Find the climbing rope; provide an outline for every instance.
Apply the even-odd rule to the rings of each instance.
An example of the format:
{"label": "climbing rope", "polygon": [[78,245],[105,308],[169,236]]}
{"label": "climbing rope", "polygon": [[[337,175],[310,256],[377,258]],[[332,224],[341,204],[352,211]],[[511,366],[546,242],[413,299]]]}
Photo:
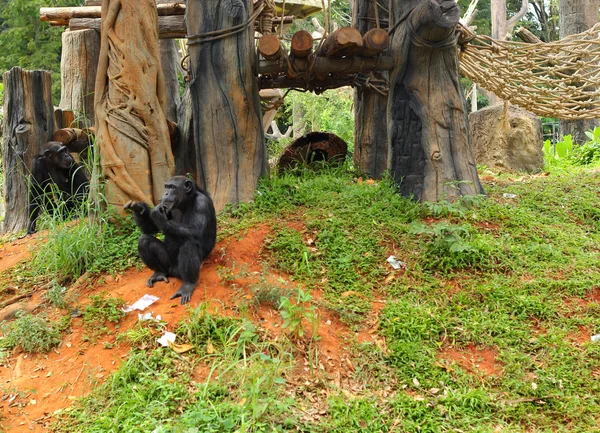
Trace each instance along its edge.
{"label": "climbing rope", "polygon": [[574,120],[600,118],[600,23],[585,32],[567,37],[555,42],[524,43],[520,42],[495,40],[487,36],[476,35],[463,27],[459,28],[460,68],[462,73],[481,86],[502,98],[522,107],[540,116]]}

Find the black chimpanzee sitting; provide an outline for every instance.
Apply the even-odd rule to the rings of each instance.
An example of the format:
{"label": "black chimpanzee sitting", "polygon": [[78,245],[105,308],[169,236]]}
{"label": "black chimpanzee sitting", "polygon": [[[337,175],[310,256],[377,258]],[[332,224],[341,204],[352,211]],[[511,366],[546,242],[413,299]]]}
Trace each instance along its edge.
{"label": "black chimpanzee sitting", "polygon": [[52,215],[58,210],[63,211],[66,217],[74,209],[84,201],[89,192],[89,181],[82,166],[76,163],[66,146],[59,142],[48,142],[43,152],[34,158],[33,162],[28,204],[29,220],[27,235],[36,232],[36,224],[40,211],[45,207]]}
{"label": "black chimpanzee sitting", "polygon": [[[156,281],[168,281],[168,276],[182,279],[182,285],[170,299],[181,297],[181,304],[188,303],[198,282],[201,264],[213,249],[216,241],[216,215],[213,203],[210,197],[195,185],[193,181],[183,176],[176,176],[165,182],[165,192],[159,204],[151,210],[147,204],[140,202],[129,202],[124,205],[124,209],[130,209],[133,213],[134,220],[143,233],[138,242],[138,253],[145,264],[151,269],[155,271],[146,284],[151,288]],[[165,235],[164,243],[154,236],[159,231]]]}

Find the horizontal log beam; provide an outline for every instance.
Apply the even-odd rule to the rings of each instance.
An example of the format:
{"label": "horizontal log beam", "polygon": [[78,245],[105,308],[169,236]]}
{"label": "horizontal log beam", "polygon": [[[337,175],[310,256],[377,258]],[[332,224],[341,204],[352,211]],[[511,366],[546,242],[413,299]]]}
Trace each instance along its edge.
{"label": "horizontal log beam", "polygon": [[[83,7],[66,7],[40,8],[40,17],[41,21],[54,21],[58,22],[62,20],[68,20],[74,18],[101,18],[101,6],[85,6]],[[177,15],[185,15],[186,7],[185,3],[168,3],[166,4],[157,4],[158,16]]]}
{"label": "horizontal log beam", "polygon": [[[348,74],[363,73],[373,71],[392,70],[395,65],[395,61],[393,57],[389,56],[384,56],[377,58],[362,58],[358,57],[350,58],[336,58],[316,57],[312,68],[312,72],[317,73],[344,73]],[[260,60],[258,70],[259,74],[268,75],[286,73],[288,69],[287,64],[281,65],[278,61]]]}
{"label": "horizontal log beam", "polygon": [[[187,30],[186,28],[185,15],[174,15],[172,16],[158,16],[159,34],[159,38],[164,39],[176,38],[181,39],[186,38]],[[101,18],[73,18],[65,22],[58,22],[57,25],[68,25],[71,31],[91,29],[99,31],[101,30]],[[290,24],[294,21],[294,16],[284,16],[284,24]],[[275,18],[280,22],[281,18]]]}
{"label": "horizontal log beam", "polygon": [[290,78],[283,76],[272,78],[263,76],[259,78],[259,89],[271,89],[294,88],[306,88],[318,94],[323,92],[324,90],[348,86],[351,86],[354,82],[354,77],[334,78],[329,78],[325,81],[315,80],[310,82],[308,88],[306,81],[302,78]]}

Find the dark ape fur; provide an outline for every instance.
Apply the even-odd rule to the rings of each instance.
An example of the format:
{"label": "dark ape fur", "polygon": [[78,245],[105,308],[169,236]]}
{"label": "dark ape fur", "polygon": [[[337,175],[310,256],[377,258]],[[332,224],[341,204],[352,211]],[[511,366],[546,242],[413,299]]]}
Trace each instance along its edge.
{"label": "dark ape fur", "polygon": [[[65,217],[86,198],[89,192],[89,181],[82,166],[76,163],[66,146],[59,142],[48,142],[43,152],[34,158],[29,193],[29,203],[28,207],[29,219],[27,234],[35,233],[37,220],[41,210],[45,208],[53,215],[59,208],[65,211]],[[64,202],[64,206],[59,206],[58,201]],[[58,193],[54,195],[53,190]]]}
{"label": "dark ape fur", "polygon": [[[201,264],[213,249],[216,241],[216,214],[211,198],[190,180],[183,176],[176,176],[165,182],[165,193],[159,204],[151,210],[147,204],[139,202],[128,202],[123,208],[131,210],[136,223],[143,233],[138,242],[138,252],[144,263],[155,272],[146,283],[150,288],[157,281],[168,281],[168,276],[182,279],[182,285],[170,299],[181,297],[181,304],[188,303],[198,282]],[[161,231],[165,236],[164,243],[154,236]]]}

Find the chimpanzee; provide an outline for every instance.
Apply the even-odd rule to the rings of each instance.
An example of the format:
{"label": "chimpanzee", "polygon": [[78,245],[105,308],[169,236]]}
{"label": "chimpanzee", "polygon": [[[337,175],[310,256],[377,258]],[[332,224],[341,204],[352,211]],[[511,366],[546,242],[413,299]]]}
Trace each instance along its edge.
{"label": "chimpanzee", "polygon": [[[213,249],[216,241],[216,215],[212,199],[192,181],[184,176],[174,176],[165,183],[165,192],[159,204],[152,209],[144,202],[129,202],[124,205],[124,209],[131,209],[134,219],[142,232],[138,242],[138,253],[145,264],[154,272],[146,284],[151,288],[156,281],[168,281],[168,276],[182,279],[182,284],[178,290],[170,299],[181,297],[181,305],[188,303],[199,279],[199,274],[202,263]],[[165,237],[164,243],[153,235],[161,231]]]}
{"label": "chimpanzee", "polygon": [[85,173],[84,167],[76,162],[70,154],[69,149],[60,142],[48,142],[40,155],[34,157],[32,167],[32,173],[29,192],[29,203],[28,207],[29,221],[27,232],[28,236],[36,231],[36,224],[40,211],[45,207],[52,215],[58,210],[64,211],[64,215],[68,216],[70,212],[83,202],[89,193],[89,181]]}

